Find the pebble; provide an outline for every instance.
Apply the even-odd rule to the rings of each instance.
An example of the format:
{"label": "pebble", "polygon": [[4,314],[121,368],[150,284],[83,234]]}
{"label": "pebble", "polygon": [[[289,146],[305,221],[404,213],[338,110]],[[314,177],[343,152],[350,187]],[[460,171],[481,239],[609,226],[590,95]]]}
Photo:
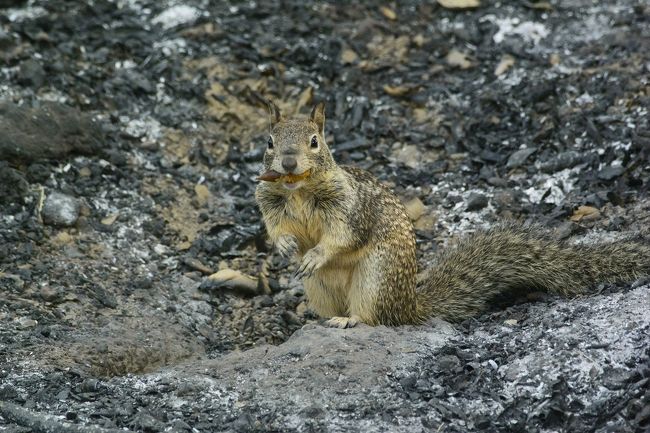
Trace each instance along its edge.
{"label": "pebble", "polygon": [[76,198],[59,192],[53,192],[46,197],[41,214],[44,223],[50,225],[64,227],[72,226],[76,223],[80,213],[80,203]]}
{"label": "pebble", "polygon": [[485,195],[478,193],[471,193],[467,200],[467,204],[466,211],[476,211],[485,208],[488,204],[488,199]]}
{"label": "pebble", "polygon": [[525,163],[528,158],[534,153],[538,150],[534,148],[526,148],[517,151],[511,154],[506,164],[506,168],[515,168],[520,166]]}
{"label": "pebble", "polygon": [[46,75],[45,71],[40,63],[32,59],[28,59],[21,64],[19,70],[19,82],[26,86],[32,86],[37,89],[43,86],[45,82]]}
{"label": "pebble", "polygon": [[18,325],[23,329],[27,329],[35,327],[38,323],[36,320],[26,317],[22,317],[18,319],[17,318]]}
{"label": "pebble", "polygon": [[0,163],[0,204],[21,203],[29,191],[29,184],[21,172],[15,169],[9,167],[4,163]]}
{"label": "pebble", "polygon": [[598,178],[602,180],[610,181],[618,177],[624,173],[625,169],[623,166],[607,166],[598,172]]}

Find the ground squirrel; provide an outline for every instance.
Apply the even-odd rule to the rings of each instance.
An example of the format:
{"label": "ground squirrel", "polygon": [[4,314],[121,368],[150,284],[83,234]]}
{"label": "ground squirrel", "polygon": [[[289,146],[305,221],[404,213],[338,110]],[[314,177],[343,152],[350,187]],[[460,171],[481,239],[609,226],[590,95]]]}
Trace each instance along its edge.
{"label": "ground squirrel", "polygon": [[650,246],[632,241],[588,246],[573,246],[553,239],[539,228],[505,225],[474,235],[442,253],[419,286],[416,281],[417,266],[414,230],[405,209],[396,196],[369,173],[358,168],[337,165],[325,141],[324,127],[325,123],[324,104],[318,104],[306,118],[284,118],[275,104],[270,103],[271,131],[263,161],[263,173],[255,194],[269,236],[283,255],[289,257],[297,253],[301,260],[296,276],[302,277],[309,305],[331,326],[345,328],[361,322],[371,325],[421,324],[433,316],[456,322],[482,312],[495,296],[519,288],[541,289],[564,295],[574,295],[599,282],[631,281],[650,272]]}

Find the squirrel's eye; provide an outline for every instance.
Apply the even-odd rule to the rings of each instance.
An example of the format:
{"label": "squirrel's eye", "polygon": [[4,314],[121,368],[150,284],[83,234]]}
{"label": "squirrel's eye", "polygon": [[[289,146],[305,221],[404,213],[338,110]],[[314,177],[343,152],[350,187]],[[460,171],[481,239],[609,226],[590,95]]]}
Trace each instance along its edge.
{"label": "squirrel's eye", "polygon": [[269,137],[267,143],[267,148],[269,149],[273,149],[274,146],[272,137]]}
{"label": "squirrel's eye", "polygon": [[318,141],[316,136],[313,136],[311,139],[311,143],[310,143],[312,148],[317,148],[318,146]]}

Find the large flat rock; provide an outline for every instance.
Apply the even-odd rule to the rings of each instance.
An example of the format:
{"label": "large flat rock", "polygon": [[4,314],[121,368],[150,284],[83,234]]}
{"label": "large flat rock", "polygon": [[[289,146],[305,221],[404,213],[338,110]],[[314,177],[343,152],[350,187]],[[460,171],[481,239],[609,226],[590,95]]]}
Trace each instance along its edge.
{"label": "large flat rock", "polygon": [[59,103],[44,103],[38,107],[26,107],[3,101],[0,105],[0,160],[6,160],[17,163],[27,163],[42,159],[59,159],[71,153],[88,154],[94,154],[103,147],[103,138],[100,126],[87,114],[83,113],[77,109]]}

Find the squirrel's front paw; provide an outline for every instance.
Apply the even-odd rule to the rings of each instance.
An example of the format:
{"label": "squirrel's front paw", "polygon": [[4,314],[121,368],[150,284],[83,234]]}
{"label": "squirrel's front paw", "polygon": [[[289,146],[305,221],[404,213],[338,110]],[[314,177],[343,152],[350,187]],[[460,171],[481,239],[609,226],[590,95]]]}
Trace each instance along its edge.
{"label": "squirrel's front paw", "polygon": [[296,272],[295,277],[299,279],[306,278],[312,276],[314,272],[321,268],[325,264],[327,260],[322,247],[316,246],[308,251],[304,256],[300,266]]}
{"label": "squirrel's front paw", "polygon": [[278,250],[283,257],[288,258],[292,257],[296,253],[298,249],[298,245],[297,241],[295,237],[291,235],[282,235],[276,243]]}

